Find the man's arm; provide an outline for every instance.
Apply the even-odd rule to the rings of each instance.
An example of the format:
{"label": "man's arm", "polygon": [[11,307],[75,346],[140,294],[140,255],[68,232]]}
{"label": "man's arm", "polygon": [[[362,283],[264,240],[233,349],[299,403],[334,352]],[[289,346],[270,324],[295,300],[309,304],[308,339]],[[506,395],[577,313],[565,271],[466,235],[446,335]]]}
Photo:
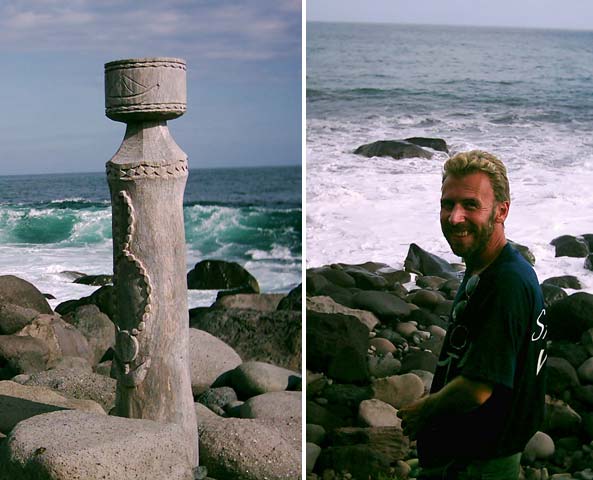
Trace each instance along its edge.
{"label": "man's arm", "polygon": [[458,376],[450,382],[438,392],[427,396],[412,404],[402,408],[398,411],[398,415],[402,420],[402,427],[405,434],[414,440],[418,432],[434,419],[440,416],[468,412],[485,403],[492,394],[492,385],[483,382],[471,380],[463,376]]}

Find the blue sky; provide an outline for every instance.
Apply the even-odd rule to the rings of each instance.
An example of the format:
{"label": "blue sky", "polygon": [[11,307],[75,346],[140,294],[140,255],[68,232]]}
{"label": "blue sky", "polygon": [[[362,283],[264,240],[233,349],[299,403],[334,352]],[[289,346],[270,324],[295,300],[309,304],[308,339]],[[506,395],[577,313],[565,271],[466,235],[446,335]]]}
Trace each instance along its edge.
{"label": "blue sky", "polygon": [[172,56],[186,59],[188,66],[188,109],[185,115],[168,123],[174,138],[189,156],[191,168],[301,164],[301,0],[202,1],[198,0],[150,0],[139,2],[131,0],[3,0],[0,4],[0,55],[3,60],[1,89],[3,110],[0,120],[0,175],[63,172],[103,171],[105,163],[118,150],[126,127],[104,117],[103,67],[106,62],[119,59],[153,56]]}
{"label": "blue sky", "polygon": [[582,0],[429,0],[412,1],[408,0],[370,0],[365,2],[358,0],[309,0],[307,4],[307,20],[324,21],[398,23],[449,25],[497,26],[593,30],[593,2]]}

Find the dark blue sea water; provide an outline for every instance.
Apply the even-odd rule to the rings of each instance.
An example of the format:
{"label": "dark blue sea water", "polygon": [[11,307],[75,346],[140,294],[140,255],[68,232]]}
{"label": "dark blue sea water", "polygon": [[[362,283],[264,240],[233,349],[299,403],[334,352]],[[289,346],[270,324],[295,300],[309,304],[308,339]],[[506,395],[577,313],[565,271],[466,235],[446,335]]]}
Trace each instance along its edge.
{"label": "dark blue sea water", "polygon": [[[242,168],[190,170],[184,198],[184,212],[189,269],[200,259],[213,258],[240,262],[258,279],[263,291],[287,291],[301,281],[301,167],[283,167]],[[111,240],[111,209],[105,173],[73,173],[69,174],[10,176],[0,177],[0,274],[17,274],[62,300],[88,293],[73,285],[63,271],[73,270],[89,273],[108,273],[112,271]],[[208,302],[211,295],[201,296],[190,291],[190,304]]]}
{"label": "dark blue sea water", "polygon": [[531,247],[537,259],[536,270],[541,277],[576,273],[593,292],[593,275],[583,268],[582,259],[555,258],[550,241],[558,235],[593,232],[593,102],[593,32],[525,29],[308,22],[307,26],[307,263],[312,266],[335,262],[382,261],[400,266],[411,242],[456,261],[441,234],[438,222],[441,167],[449,155],[435,151],[432,160],[376,158],[368,159],[352,154],[358,146],[377,140],[402,139],[415,136],[438,137],[446,140],[451,153],[479,148],[496,154],[507,164],[511,186],[511,211],[505,226],[508,237]]}

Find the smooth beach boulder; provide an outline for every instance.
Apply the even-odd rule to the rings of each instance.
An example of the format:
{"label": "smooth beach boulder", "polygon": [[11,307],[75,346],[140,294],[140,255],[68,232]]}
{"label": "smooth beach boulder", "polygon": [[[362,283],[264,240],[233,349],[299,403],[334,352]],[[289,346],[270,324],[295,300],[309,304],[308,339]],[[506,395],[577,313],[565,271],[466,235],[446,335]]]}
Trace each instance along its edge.
{"label": "smooth beach boulder", "polygon": [[277,307],[277,310],[291,310],[301,312],[302,310],[302,284],[300,284],[294,288],[286,295],[281,299]]}
{"label": "smooth beach boulder", "polygon": [[103,275],[84,275],[75,279],[73,283],[86,285],[93,286],[102,286],[114,283],[113,282],[113,276],[111,275],[101,274]]}
{"label": "smooth beach boulder", "polygon": [[16,305],[12,303],[0,304],[0,334],[5,335],[9,335],[15,333],[33,321],[39,314],[37,310]]}
{"label": "smooth beach boulder", "polygon": [[368,379],[367,351],[369,346],[369,330],[358,318],[337,313],[329,314],[312,311],[307,311],[307,329],[306,333],[307,349],[307,368],[313,371],[324,372],[331,378],[346,383],[354,383],[363,381]]}
{"label": "smooth beach boulder", "polygon": [[212,307],[222,309],[228,308],[243,309],[248,309],[260,311],[275,311],[277,308],[280,302],[285,296],[284,294],[249,294],[241,293],[239,294],[226,295],[216,300]]}
{"label": "smooth beach boulder", "polygon": [[554,303],[547,309],[546,318],[549,330],[550,339],[555,340],[560,340],[579,341],[583,332],[593,327],[593,295],[585,292],[577,292],[561,300]]}
{"label": "smooth beach boulder", "polygon": [[411,311],[410,305],[399,297],[389,292],[375,291],[360,291],[353,296],[353,302],[357,308],[370,311],[374,314],[381,320],[385,321],[396,320],[408,316]]}
{"label": "smooth beach boulder", "polygon": [[281,419],[300,418],[302,409],[302,392],[280,391],[265,393],[251,397],[235,410],[228,412],[231,416],[256,419],[266,418],[271,419]]}
{"label": "smooth beach boulder", "polygon": [[555,451],[555,447],[553,439],[546,433],[538,431],[532,437],[527,444],[523,452],[523,455],[526,460],[531,463],[537,460],[544,460],[552,456]]}
{"label": "smooth beach boulder", "polygon": [[50,350],[46,343],[40,339],[29,336],[7,335],[0,335],[0,370],[0,379],[8,379],[19,374],[26,374],[45,370],[50,356]]}
{"label": "smooth beach boulder", "polygon": [[433,155],[430,151],[424,149],[412,143],[400,140],[382,140],[362,145],[355,149],[353,153],[367,157],[391,157],[395,159],[418,158],[431,159]]}
{"label": "smooth beach boulder", "polygon": [[364,310],[348,308],[334,301],[331,297],[325,296],[313,296],[306,299],[306,306],[307,310],[311,310],[322,313],[341,313],[341,314],[353,316],[359,319],[361,323],[367,327],[369,331],[372,331],[379,322],[376,316],[371,312]]}
{"label": "smooth beach boulder", "polygon": [[350,288],[355,286],[356,282],[354,278],[348,273],[343,270],[343,268],[336,264],[335,268],[327,266],[309,270],[310,274],[311,273],[319,274],[332,284],[345,288]]}
{"label": "smooth beach boulder", "polygon": [[578,278],[572,275],[566,275],[562,276],[552,277],[546,279],[541,283],[544,285],[551,285],[556,286],[562,288],[566,288],[578,290],[582,289],[582,284]]}
{"label": "smooth beach boulder", "polygon": [[406,258],[404,261],[404,267],[406,271],[418,274],[436,276],[448,279],[458,279],[457,271],[449,262],[439,257],[424,250],[416,244],[412,243],[409,248]]}
{"label": "smooth beach boulder", "polygon": [[547,308],[554,303],[563,299],[567,297],[568,295],[562,288],[554,285],[542,283],[540,286],[541,287],[544,299],[544,304],[545,308]]}
{"label": "smooth beach boulder", "polygon": [[47,314],[52,314],[53,312],[47,300],[41,292],[33,285],[25,280],[12,275],[2,275],[0,278],[0,305],[11,304],[25,308],[34,310],[40,313]]}
{"label": "smooth beach boulder", "polygon": [[266,362],[300,372],[301,366],[302,346],[301,335],[302,315],[300,311],[286,310],[279,310],[272,312],[258,312],[253,310],[233,309],[212,309],[195,316],[190,309],[190,326],[207,332],[215,336],[233,348],[244,361],[254,360]]}
{"label": "smooth beach boulder", "polygon": [[411,137],[404,140],[408,142],[423,147],[427,147],[437,151],[441,151],[446,153],[450,152],[449,151],[447,144],[445,140],[439,138],[419,137]]}
{"label": "smooth beach boulder", "polygon": [[1,459],[0,480],[30,480],[43,478],[61,480],[81,479],[90,480],[135,480],[148,479],[193,480],[193,463],[189,457],[182,430],[178,425],[158,423],[153,421],[124,418],[77,411],[60,411],[37,416],[24,421],[17,425],[5,442],[6,446]]}
{"label": "smooth beach boulder", "polygon": [[195,328],[189,328],[189,356],[192,391],[194,396],[198,395],[207,390],[215,381],[219,377],[226,372],[230,372],[242,363],[241,358],[234,349],[221,340],[209,333]]}
{"label": "smooth beach boulder", "polygon": [[358,411],[358,419],[362,425],[370,427],[401,427],[401,419],[397,415],[397,411],[394,407],[387,403],[377,399],[369,399],[361,402]]}
{"label": "smooth beach boulder", "polygon": [[372,386],[374,393],[374,398],[381,400],[389,404],[398,409],[410,404],[419,399],[424,393],[424,385],[422,381],[417,375],[410,373],[377,379],[372,382]]}
{"label": "smooth beach boulder", "polygon": [[203,260],[195,265],[193,269],[188,272],[187,279],[189,289],[209,290],[225,290],[246,287],[253,293],[259,293],[260,289],[257,280],[244,268],[236,262],[228,262],[220,260]]}
{"label": "smooth beach boulder", "polygon": [[555,247],[555,256],[557,257],[568,256],[566,257],[584,258],[590,253],[587,242],[583,238],[570,235],[564,235],[555,238],[549,243]]}
{"label": "smooth beach boulder", "polygon": [[230,374],[230,382],[234,389],[238,394],[240,398],[247,398],[269,392],[274,392],[288,390],[300,385],[301,383],[300,373],[267,363],[255,361],[249,361],[237,366]]}
{"label": "smooth beach boulder", "polygon": [[236,392],[231,387],[225,386],[220,387],[216,387],[208,389],[199,395],[196,399],[197,402],[208,407],[212,411],[220,415],[224,414],[224,408],[230,404],[234,404],[238,399]]}
{"label": "smooth beach boulder", "polygon": [[573,387],[579,384],[577,373],[574,367],[564,358],[552,357],[548,357],[545,368],[546,368],[547,380],[547,392],[552,394],[561,395],[564,391]]}
{"label": "smooth beach boulder", "polygon": [[61,315],[65,315],[76,310],[79,306],[92,304],[97,306],[99,310],[113,320],[114,318],[114,305],[113,296],[114,289],[113,285],[105,285],[94,291],[91,295],[75,300],[69,300],[61,303],[56,307],[55,311]]}
{"label": "smooth beach boulder", "polygon": [[100,405],[91,400],[69,399],[49,388],[38,386],[27,386],[11,381],[0,381],[0,431],[7,434],[20,422],[28,418],[57,410],[74,409],[101,414],[106,414]]}

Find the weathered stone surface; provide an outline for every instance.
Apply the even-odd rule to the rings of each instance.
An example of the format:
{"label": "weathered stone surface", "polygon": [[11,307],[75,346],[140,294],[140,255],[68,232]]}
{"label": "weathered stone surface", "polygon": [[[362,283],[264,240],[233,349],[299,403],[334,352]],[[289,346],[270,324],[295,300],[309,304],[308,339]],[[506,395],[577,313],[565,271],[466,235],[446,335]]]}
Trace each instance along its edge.
{"label": "weathered stone surface", "polygon": [[42,340],[28,336],[8,335],[0,335],[0,366],[0,379],[7,379],[19,374],[36,372],[45,370],[50,356],[49,348]]}
{"label": "weathered stone surface", "polygon": [[230,375],[230,380],[234,389],[241,398],[247,398],[269,392],[276,392],[286,390],[296,385],[300,385],[300,373],[263,362],[254,361],[250,361],[241,364],[234,369]]}
{"label": "weathered stone surface", "polygon": [[582,284],[577,277],[570,275],[565,275],[563,276],[551,277],[543,281],[543,285],[553,285],[562,288],[577,289],[577,290],[582,288]]}
{"label": "weathered stone surface", "polygon": [[26,386],[10,381],[0,381],[0,431],[7,434],[21,421],[34,416],[58,410],[73,409],[97,413],[106,414],[100,405],[90,400],[69,399],[48,388],[39,386]]}
{"label": "weathered stone surface", "polygon": [[442,288],[447,281],[446,279],[440,277],[427,275],[429,276],[419,276],[416,280],[416,285],[421,288],[432,290],[438,290]]}
{"label": "weathered stone surface", "polygon": [[547,308],[554,303],[559,301],[567,297],[568,295],[563,289],[554,285],[546,284],[541,284],[541,287],[544,299],[544,304],[545,308]]}
{"label": "weathered stone surface", "polygon": [[228,345],[214,336],[207,332],[193,328],[189,328],[189,359],[192,390],[194,396],[198,395],[208,389],[215,381],[221,375],[234,369],[242,363],[241,359],[237,353]]}
{"label": "weathered stone surface", "polygon": [[133,480],[148,479],[193,480],[192,469],[193,465],[183,441],[183,432],[178,425],[157,423],[149,420],[136,420],[76,411],[61,411],[37,416],[24,421],[17,426],[6,441],[7,447],[0,460],[5,465],[0,471],[0,480],[29,480],[45,478],[65,480],[81,479],[90,480]]}
{"label": "weathered stone surface", "polygon": [[273,419],[278,418],[284,419],[297,418],[301,418],[302,402],[302,392],[277,391],[275,392],[270,392],[254,396],[245,401],[238,409],[233,412],[228,412],[233,416],[244,418],[260,419],[265,418]]}
{"label": "weathered stone surface", "polygon": [[375,350],[378,355],[384,355],[388,353],[392,353],[396,351],[395,345],[385,338],[381,338],[375,337],[370,340],[370,347]]}
{"label": "weathered stone surface", "polygon": [[383,276],[372,273],[365,271],[356,270],[352,269],[346,269],[345,272],[349,274],[355,280],[357,288],[365,290],[383,290],[389,288],[389,283]]}
{"label": "weathered stone surface", "polygon": [[382,357],[370,356],[368,360],[369,370],[371,376],[377,378],[387,377],[398,374],[401,369],[401,361],[398,359],[393,357],[393,355],[388,354]]}
{"label": "weathered stone surface", "polygon": [[353,301],[353,291],[355,292],[359,291],[354,289],[349,289],[337,286],[328,282],[324,279],[327,283],[313,291],[307,292],[311,296],[327,296],[333,299],[337,303],[345,306],[349,308],[354,308],[356,307]]}
{"label": "weathered stone surface", "polygon": [[12,275],[2,275],[0,278],[0,305],[5,305],[10,304],[22,307],[27,309],[31,309],[43,314],[52,314],[53,312],[47,300],[39,290],[30,283],[22,279]]}
{"label": "weathered stone surface", "polygon": [[448,262],[443,259],[424,250],[417,245],[412,243],[409,248],[404,264],[405,270],[414,273],[441,277],[447,279],[458,279],[455,268]]}
{"label": "weathered stone surface", "polygon": [[406,300],[420,307],[432,310],[440,303],[441,303],[445,300],[441,294],[431,290],[420,289],[422,290],[417,290],[409,294]]}
{"label": "weathered stone surface", "polygon": [[535,265],[536,261],[534,254],[532,253],[528,247],[517,243],[511,240],[507,240],[510,245],[516,250],[519,252],[522,257],[526,260],[533,266]]}
{"label": "weathered stone surface", "polygon": [[357,413],[359,405],[362,401],[373,398],[373,391],[371,387],[367,385],[340,384],[335,382],[326,385],[320,395],[327,400],[329,405],[333,407],[339,406],[343,406],[352,411]]}
{"label": "weathered stone surface", "polygon": [[31,374],[24,384],[28,386],[41,386],[50,388],[71,399],[92,400],[101,405],[107,413],[114,407],[115,399],[116,380],[99,374],[77,369],[53,369],[43,372],[39,372]]}
{"label": "weathered stone surface", "polygon": [[277,307],[277,310],[291,310],[301,312],[302,310],[302,284],[300,284],[291,290],[287,295],[282,298]]}
{"label": "weathered stone surface", "polygon": [[98,364],[108,349],[115,347],[115,326],[108,316],[101,312],[96,305],[83,305],[63,317],[65,321],[74,326],[83,334],[86,339],[93,354],[93,360],[92,365]]}
{"label": "weathered stone surface", "polygon": [[102,286],[114,283],[113,282],[113,276],[104,274],[102,275],[84,275],[74,279],[73,283],[82,284],[92,286]]}
{"label": "weathered stone surface", "polygon": [[548,357],[545,368],[546,368],[547,380],[547,391],[557,395],[561,395],[566,390],[578,385],[579,381],[574,367],[565,359],[556,357]]}
{"label": "weathered stone surface", "polygon": [[529,441],[526,446],[523,453],[525,459],[530,463],[536,460],[544,460],[549,458],[554,454],[555,448],[554,442],[550,436],[543,432],[537,431]]}
{"label": "weathered stone surface", "polygon": [[0,334],[5,335],[9,335],[14,333],[31,323],[39,314],[39,312],[31,308],[24,307],[10,303],[3,304],[0,304]]}
{"label": "weathered stone surface", "polygon": [[336,265],[334,268],[327,266],[309,270],[312,273],[318,274],[324,277],[330,283],[340,287],[347,288],[355,287],[356,283],[355,279],[340,267]]}
{"label": "weathered stone surface", "polygon": [[260,289],[257,281],[249,272],[236,262],[228,262],[220,260],[203,260],[195,265],[193,269],[187,274],[188,288],[193,289],[207,290],[212,289],[217,290],[232,289],[244,287],[249,287],[253,293],[259,293]]}
{"label": "weathered stone surface", "polygon": [[234,295],[227,295],[216,300],[216,302],[211,306],[214,308],[222,308],[247,309],[270,312],[276,310],[280,302],[285,296],[284,294],[236,294]]}
{"label": "weathered stone surface", "polygon": [[560,340],[579,341],[583,332],[593,327],[593,295],[583,292],[579,292],[571,295],[566,298],[551,305],[547,311],[546,318],[549,330],[549,337],[553,340]]}
{"label": "weathered stone surface", "polygon": [[353,316],[357,318],[367,327],[369,331],[372,331],[379,322],[376,316],[371,312],[364,310],[348,308],[335,302],[331,297],[325,296],[315,296],[311,297],[307,297],[306,306],[307,310],[312,310],[321,313],[338,313]]}
{"label": "weathered stone surface", "polygon": [[378,269],[375,273],[384,277],[391,285],[398,284],[403,284],[407,283],[411,281],[411,277],[410,273],[402,270],[398,270],[391,267],[385,267]]}
{"label": "weathered stone surface", "polygon": [[427,147],[437,151],[440,151],[448,153],[449,152],[447,144],[445,140],[439,138],[417,137],[413,137],[409,138],[406,138],[405,141],[409,142],[422,147]]}
{"label": "weathered stone surface", "polygon": [[306,423],[316,424],[322,426],[326,431],[330,431],[334,429],[345,425],[345,421],[326,408],[313,401],[306,401]]}
{"label": "weathered stone surface", "polygon": [[407,373],[413,370],[423,370],[434,374],[437,365],[438,357],[432,352],[424,350],[416,350],[406,355],[402,362],[401,373]]}
{"label": "weathered stone surface", "polygon": [[359,421],[365,426],[372,427],[401,427],[401,419],[397,415],[397,410],[392,406],[378,399],[369,399],[361,402],[359,406],[358,417]]}
{"label": "weathered stone surface", "polygon": [[111,285],[105,285],[94,291],[91,295],[75,300],[69,300],[61,303],[56,307],[55,311],[61,315],[65,315],[76,310],[79,306],[92,304],[97,306],[101,312],[107,315],[110,319],[114,320],[114,308],[113,293],[114,287]]}
{"label": "weathered stone surface", "polygon": [[583,383],[592,384],[593,382],[593,356],[584,362],[579,367],[577,371],[578,377]]}
{"label": "weathered stone surface", "polygon": [[389,404],[398,409],[410,404],[419,399],[424,394],[424,385],[422,381],[417,375],[410,373],[405,373],[407,374],[394,376],[373,380],[372,385],[374,392],[374,398],[381,400]]}
{"label": "weathered stone surface", "polygon": [[560,400],[553,399],[546,395],[545,406],[545,415],[543,424],[541,430],[549,434],[556,435],[569,435],[578,434],[582,421],[582,417],[567,404]]}
{"label": "weathered stone surface", "polygon": [[418,376],[422,381],[424,386],[424,393],[425,395],[429,393],[431,389],[432,382],[434,377],[434,374],[428,371],[415,369],[409,372],[414,374]]}
{"label": "weathered stone surface", "polygon": [[308,269],[306,272],[306,291],[307,295],[317,295],[317,292],[332,284],[324,276],[315,272],[315,268],[314,270]]}
{"label": "weathered stone surface", "polygon": [[202,393],[196,398],[197,402],[208,407],[211,410],[219,415],[224,413],[224,408],[238,400],[236,393],[231,387],[222,387],[210,388]]}
{"label": "weathered stone surface", "polygon": [[[272,426],[255,419],[224,418],[218,417],[201,405],[196,404],[196,409],[200,423],[199,435],[200,445],[200,464],[207,467],[209,476],[221,479],[225,478],[241,480],[260,480],[266,478],[270,480],[291,480],[300,477],[301,465],[301,449]],[[300,439],[300,425],[296,422],[290,427],[297,432],[296,436]]]}
{"label": "weathered stone surface", "polygon": [[569,235],[563,235],[554,239],[550,242],[555,248],[555,256],[558,257],[564,256],[580,258],[586,257],[589,253],[588,245],[582,238]]}
{"label": "weathered stone surface", "polygon": [[588,356],[593,356],[593,328],[591,328],[583,332],[583,333],[581,337],[581,343]]}
{"label": "weathered stone surface", "polygon": [[302,316],[300,311],[282,310],[271,312],[259,312],[248,310],[226,309],[228,310],[213,310],[197,317],[192,317],[190,310],[190,326],[205,331],[215,336],[233,348],[244,361],[254,360],[267,362],[290,369],[299,371],[301,367],[302,342],[301,335]]}
{"label": "weathered stone surface", "polygon": [[399,140],[382,140],[359,146],[353,153],[367,157],[384,157],[388,156],[395,159],[414,158],[418,157],[421,158],[429,159],[433,156],[431,152],[409,142]]}
{"label": "weathered stone surface", "polygon": [[321,447],[313,443],[307,442],[306,445],[306,471],[308,475],[313,472],[316,462],[318,457],[321,452]]}
{"label": "weathered stone surface", "polygon": [[576,369],[589,357],[584,346],[568,341],[563,340],[561,341],[554,341],[548,346],[547,353],[549,357],[558,357],[566,360]]}
{"label": "weathered stone surface", "polygon": [[353,296],[353,301],[356,307],[373,313],[381,320],[386,321],[390,321],[402,318],[407,316],[411,313],[410,305],[395,295],[387,292],[377,291],[360,291]]}
{"label": "weathered stone surface", "polygon": [[325,430],[322,426],[308,423],[306,425],[306,442],[313,443],[317,445],[322,445],[326,434]]}
{"label": "weathered stone surface", "polygon": [[310,370],[327,373],[329,377],[345,383],[364,381],[368,378],[368,369],[366,357],[369,343],[368,336],[369,330],[355,317],[339,314],[325,314],[307,310],[307,365]]}
{"label": "weathered stone surface", "polygon": [[381,474],[387,475],[390,469],[390,460],[381,452],[376,451],[372,446],[363,444],[354,444],[356,445],[338,446],[333,446],[323,449],[316,463],[316,467],[318,471],[323,471],[328,470],[336,472],[347,471],[355,479],[364,479]]}
{"label": "weathered stone surface", "polygon": [[48,364],[53,365],[61,358],[65,356],[75,356],[85,358],[94,364],[94,356],[85,337],[73,326],[67,323],[58,316],[54,315],[47,315],[43,314],[38,316],[33,322],[16,333],[16,335],[23,336],[30,336],[42,340],[49,348],[49,353]]}

